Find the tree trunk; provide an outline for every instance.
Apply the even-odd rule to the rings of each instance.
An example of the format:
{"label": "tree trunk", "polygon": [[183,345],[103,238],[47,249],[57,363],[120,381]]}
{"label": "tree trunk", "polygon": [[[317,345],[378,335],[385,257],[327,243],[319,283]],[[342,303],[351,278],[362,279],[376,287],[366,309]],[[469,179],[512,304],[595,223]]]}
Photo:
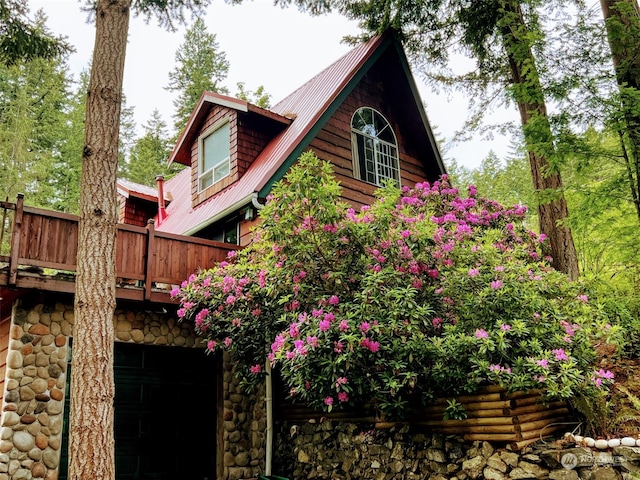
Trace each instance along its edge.
{"label": "tree trunk", "polygon": [[566,200],[562,191],[563,186],[559,170],[549,162],[549,155],[554,154],[553,137],[548,119],[543,90],[539,79],[529,38],[530,36],[519,2],[515,0],[503,0],[500,24],[503,44],[508,58],[514,96],[519,108],[525,141],[528,152],[533,184],[537,193],[540,232],[548,236],[552,258],[552,264],[556,269],[565,273],[572,279],[576,279],[579,275],[578,261],[571,230],[566,223],[568,212]]}
{"label": "tree trunk", "polygon": [[606,25],[608,39],[617,80],[620,90],[624,121],[626,125],[626,131],[621,132],[623,141],[627,140],[629,147],[625,149],[625,165],[630,186],[632,198],[640,222],[640,70],[640,57],[637,52],[640,45],[640,10],[637,0],[600,0],[601,6]]}
{"label": "tree trunk", "polygon": [[131,0],[99,0],[96,9],[96,34],[90,81],[87,96],[85,136],[81,183],[75,307],[75,323],[72,364],[69,460],[69,478],[73,480],[111,480],[115,478],[113,415],[114,387],[113,364],[113,316],[115,308],[115,254],[117,223],[117,196],[116,185],[119,125],[124,64]]}

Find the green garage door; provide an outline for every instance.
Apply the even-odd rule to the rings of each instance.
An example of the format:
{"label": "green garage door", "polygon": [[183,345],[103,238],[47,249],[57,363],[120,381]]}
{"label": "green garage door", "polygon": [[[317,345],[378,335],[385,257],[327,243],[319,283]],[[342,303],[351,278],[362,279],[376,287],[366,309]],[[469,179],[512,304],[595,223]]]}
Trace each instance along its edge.
{"label": "green garage door", "polygon": [[[213,358],[205,355],[202,350],[116,343],[114,369],[116,385],[115,412],[115,434],[116,480],[140,479],[169,480],[213,480],[215,476],[216,415],[216,370]],[[60,478],[66,478],[67,458],[62,458]],[[63,444],[63,457],[67,452],[67,422],[65,422],[65,436]]]}

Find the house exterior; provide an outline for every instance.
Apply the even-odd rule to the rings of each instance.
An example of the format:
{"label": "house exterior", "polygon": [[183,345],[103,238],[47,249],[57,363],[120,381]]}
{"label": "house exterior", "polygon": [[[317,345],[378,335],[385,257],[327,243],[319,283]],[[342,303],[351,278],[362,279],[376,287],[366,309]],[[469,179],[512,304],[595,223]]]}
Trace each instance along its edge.
{"label": "house exterior", "polygon": [[[173,199],[166,207],[166,218],[155,227],[158,231],[197,236],[245,245],[251,240],[250,229],[255,223],[256,209],[260,208],[274,183],[281,179],[302,152],[312,150],[321,159],[331,162],[343,189],[343,198],[355,206],[372,203],[374,190],[389,178],[409,187],[426,180],[433,181],[445,172],[442,161],[400,42],[389,32],[358,46],[267,111],[245,101],[211,92],[204,92],[168,159],[188,167],[164,184],[164,192]],[[141,202],[140,197],[132,196],[123,205],[128,208]]]}
{"label": "house exterior", "polygon": [[[204,91],[168,160],[187,167],[168,181],[159,178],[157,189],[119,180],[118,189],[121,213],[118,237],[118,303],[114,318],[116,366],[116,470],[118,479],[238,479],[255,477],[264,471],[267,422],[263,396],[249,398],[240,391],[227,359],[206,357],[190,325],[177,322],[176,307],[161,289],[177,284],[176,275],[188,276],[184,269],[208,268],[230,250],[250,243],[251,229],[259,220],[257,214],[274,184],[281,179],[302,153],[312,149],[318,157],[331,163],[343,189],[343,198],[356,207],[373,202],[375,189],[388,179],[411,187],[417,182],[436,180],[445,170],[403,49],[393,34],[387,33],[362,43],[268,110],[239,99]],[[66,478],[68,387],[73,330],[73,280],[43,280],[16,268],[18,264],[54,268],[76,266],[73,234],[59,243],[27,245],[34,235],[51,236],[63,227],[16,232],[16,225],[36,225],[39,211],[15,208],[14,235],[16,248],[21,238],[34,259],[23,252],[0,258],[10,266],[0,277],[0,366],[4,363],[4,395],[0,434],[0,480],[12,478]],[[72,216],[57,215],[55,221],[74,223]],[[56,254],[54,261],[37,257]]]}

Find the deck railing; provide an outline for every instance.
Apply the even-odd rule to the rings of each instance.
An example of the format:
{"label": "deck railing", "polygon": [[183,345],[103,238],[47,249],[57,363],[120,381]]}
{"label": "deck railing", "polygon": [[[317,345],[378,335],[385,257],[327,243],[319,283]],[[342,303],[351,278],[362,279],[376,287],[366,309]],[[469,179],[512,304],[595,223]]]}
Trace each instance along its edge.
{"label": "deck railing", "polygon": [[[3,248],[0,258],[0,285],[73,293],[74,289],[78,235],[78,217],[74,215],[24,206],[23,197],[19,195],[16,203],[0,202],[0,217],[2,234],[0,238]],[[151,220],[147,228],[118,223],[116,254],[117,297],[127,299],[167,302],[172,285],[178,285],[191,274],[203,268],[208,268],[225,259],[229,251],[241,248],[235,245],[156,231]]]}

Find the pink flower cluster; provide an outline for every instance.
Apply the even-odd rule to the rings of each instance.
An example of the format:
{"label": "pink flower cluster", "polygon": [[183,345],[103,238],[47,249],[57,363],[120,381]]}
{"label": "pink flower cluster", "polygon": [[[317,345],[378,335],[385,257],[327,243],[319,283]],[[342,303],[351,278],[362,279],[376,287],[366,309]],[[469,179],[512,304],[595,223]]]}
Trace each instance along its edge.
{"label": "pink flower cluster", "polygon": [[596,386],[600,388],[603,384],[603,382],[610,381],[614,380],[614,374],[610,371],[606,371],[603,369],[598,370],[594,372],[592,379]]}
{"label": "pink flower cluster", "polygon": [[510,367],[506,367],[506,368],[500,365],[496,364],[492,364],[491,366],[490,364],[489,370],[490,372],[499,373],[505,373],[509,374],[512,372]]}

